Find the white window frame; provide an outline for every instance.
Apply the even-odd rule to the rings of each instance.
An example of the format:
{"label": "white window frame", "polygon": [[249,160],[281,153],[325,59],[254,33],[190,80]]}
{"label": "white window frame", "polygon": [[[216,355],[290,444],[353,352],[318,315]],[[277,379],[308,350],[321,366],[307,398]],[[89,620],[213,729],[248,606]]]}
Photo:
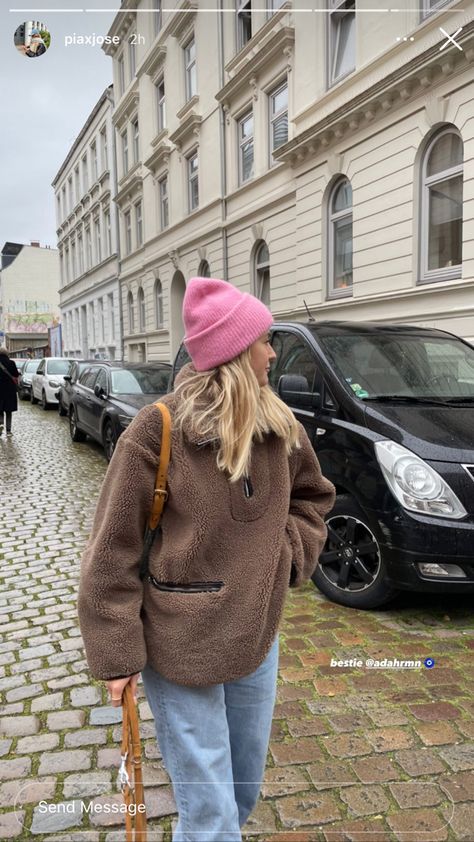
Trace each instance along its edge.
{"label": "white window frame", "polygon": [[139,119],[137,115],[132,122],[133,154],[134,164],[138,163],[139,159],[140,152],[139,147],[139,135],[140,131],[139,124]]}
{"label": "white window frame", "polygon": [[[238,144],[238,163],[239,185],[243,185],[254,178],[255,155],[254,136],[254,115],[252,107],[247,111],[237,120]],[[243,147],[250,143],[252,146],[252,170],[250,175],[246,178],[244,178],[243,169]],[[249,120],[249,117],[252,121],[252,134],[246,137],[244,137],[242,132],[243,124]]]}
{"label": "white window frame", "polygon": [[91,269],[93,264],[92,241],[92,236],[90,224],[85,227],[85,244],[86,249],[85,253],[86,269],[89,270]]}
{"label": "white window frame", "polygon": [[462,140],[459,131],[453,126],[447,126],[446,128],[435,133],[426,147],[423,156],[421,166],[421,176],[422,180],[421,189],[420,257],[420,275],[419,284],[462,278],[462,262],[451,267],[428,270],[429,246],[429,213],[430,187],[434,184],[444,181],[449,178],[455,178],[461,176],[464,189],[464,162],[427,177],[427,166],[433,148],[445,134],[454,134]]}
{"label": "white window frame", "polygon": [[428,0],[422,0],[421,15],[421,20],[424,20],[433,14],[444,9],[453,0],[437,0],[433,6]]}
{"label": "white window frame", "polygon": [[89,184],[88,185],[89,178],[88,165],[87,154],[84,154],[81,159],[82,175],[82,180],[83,194],[87,193]]}
{"label": "white window frame", "polygon": [[91,143],[90,150],[92,166],[93,182],[97,181],[99,173],[98,172],[98,164],[97,143],[95,139]]}
{"label": "white window frame", "polygon": [[127,174],[129,170],[129,154],[128,131],[128,125],[124,132],[120,134],[121,139],[122,163],[123,175]]}
{"label": "white window frame", "polygon": [[[334,231],[336,222],[350,217],[353,225],[353,200],[350,208],[335,212],[332,211],[333,200],[336,193],[344,182],[348,182],[352,189],[351,181],[345,176],[337,178],[330,191],[328,197],[327,211],[328,229],[328,259],[327,263],[328,267],[328,299],[351,296],[353,293],[353,283],[347,287],[335,288],[335,236]],[[353,271],[353,257],[354,253],[353,234],[352,235],[352,273]]]}
{"label": "white window frame", "polygon": [[164,76],[161,77],[156,84],[157,117],[157,122],[158,134],[166,128],[166,91],[165,87]]}
{"label": "white window frame", "polygon": [[134,308],[134,303],[133,294],[130,290],[127,297],[127,305],[129,324],[129,332],[130,334],[134,333],[135,329]]}
{"label": "white window frame", "polygon": [[78,233],[77,242],[78,266],[79,276],[83,275],[84,269],[84,262],[83,243],[83,239],[82,232]]}
{"label": "white window frame", "polygon": [[112,343],[115,341],[115,331],[114,294],[109,292],[107,296],[108,310],[108,320],[109,334],[109,342]]}
{"label": "white window frame", "polygon": [[71,240],[71,264],[72,276],[72,280],[75,280],[76,276],[76,245],[75,240]]}
{"label": "white window frame", "polygon": [[132,251],[133,244],[132,239],[132,228],[131,213],[131,209],[124,212],[124,239],[126,251],[126,255],[129,255]]}
{"label": "white window frame", "polygon": [[76,204],[80,202],[81,197],[80,180],[80,169],[78,164],[74,170],[74,174],[75,192]]}
{"label": "white window frame", "polygon": [[[273,154],[276,150],[273,147],[273,123],[280,118],[286,113],[287,117],[288,133],[289,133],[289,118],[288,120],[289,108],[289,92],[288,79],[286,78],[275,87],[268,93],[269,147],[269,167],[279,164],[280,162],[274,160]],[[286,107],[275,113],[273,113],[273,100],[285,87],[287,91],[287,103]],[[287,143],[289,135],[287,133]]]}
{"label": "white window frame", "polygon": [[[237,51],[242,50],[252,37],[253,34],[252,29],[252,0],[236,0],[236,47]],[[250,35],[248,35],[246,28],[243,23],[244,15],[248,15],[250,12]]]}
{"label": "white window frame", "polygon": [[[328,58],[328,87],[332,87],[355,70],[356,62],[356,34],[355,30],[356,22],[356,13],[355,8],[356,4],[356,0],[330,0],[332,9],[328,16],[327,48]],[[352,2],[354,6],[354,9],[347,9],[347,14],[354,14],[354,63],[352,67],[339,76],[334,75],[337,61],[339,42],[341,30],[340,24],[335,31],[334,16],[336,14],[340,15],[345,9],[343,9]]]}
{"label": "white window frame", "polygon": [[134,204],[135,216],[136,242],[138,248],[142,246],[144,241],[143,220],[143,204],[141,199]]}
{"label": "white window frame", "polygon": [[98,299],[98,344],[105,344],[105,329],[104,306],[104,302],[102,297]]}
{"label": "white window frame", "polygon": [[136,45],[137,37],[136,33],[130,33],[128,43],[129,65],[130,81],[132,81],[136,74]]}
{"label": "white window frame", "polygon": [[100,217],[98,216],[93,220],[94,226],[94,243],[96,260],[96,264],[102,263],[102,251],[101,232]]}
{"label": "white window frame", "polygon": [[144,333],[146,329],[146,314],[145,295],[143,287],[140,286],[138,290],[137,296],[138,318],[138,325],[139,333]]}
{"label": "white window frame", "polygon": [[163,329],[164,325],[164,318],[163,295],[163,286],[161,281],[158,277],[155,282],[154,294],[155,302],[155,307],[156,329]]}
{"label": "white window frame", "polygon": [[[191,213],[199,208],[199,163],[198,150],[195,150],[186,157],[187,166],[187,175],[188,197],[188,212]],[[194,206],[192,201],[193,193],[192,187],[195,180],[197,183],[197,202]],[[195,158],[197,162],[196,172],[192,174],[191,169],[191,164]]]}
{"label": "white window frame", "polygon": [[[255,295],[257,298],[268,306],[270,305],[270,256],[268,246],[265,240],[261,240],[256,248],[254,256],[254,275]],[[259,256],[264,245],[267,249],[268,253],[268,259],[264,262],[259,261]],[[268,272],[268,278],[264,277],[264,272]]]}
{"label": "white window frame", "polygon": [[107,132],[107,128],[105,125],[100,131],[101,155],[102,171],[108,171],[108,153]]}
{"label": "white window frame", "polygon": [[108,209],[104,211],[104,224],[105,236],[107,248],[107,256],[110,256],[112,253],[112,242],[111,221],[111,217],[110,210]]}
{"label": "white window frame", "polygon": [[120,96],[124,95],[125,87],[125,66],[124,57],[123,53],[117,59],[118,70],[119,92]]}
{"label": "white window frame", "polygon": [[71,212],[74,206],[73,185],[73,180],[72,175],[68,177],[68,209],[69,213]]}
{"label": "white window frame", "polygon": [[[197,72],[196,49],[196,42],[194,34],[192,36],[183,47],[185,74],[185,87],[186,101],[188,101],[197,94]],[[194,47],[194,58],[187,58],[192,44]]]}
{"label": "white window frame", "polygon": [[267,0],[267,17],[271,17],[274,14],[281,9],[281,7],[285,4],[286,0]]}
{"label": "white window frame", "polygon": [[159,189],[160,215],[160,225],[162,231],[169,227],[169,187],[168,172],[163,177],[159,179],[158,185]]}
{"label": "white window frame", "polygon": [[152,16],[153,18],[153,28],[154,38],[158,35],[161,29],[162,25],[162,5],[161,0],[154,0],[153,5],[155,12]]}

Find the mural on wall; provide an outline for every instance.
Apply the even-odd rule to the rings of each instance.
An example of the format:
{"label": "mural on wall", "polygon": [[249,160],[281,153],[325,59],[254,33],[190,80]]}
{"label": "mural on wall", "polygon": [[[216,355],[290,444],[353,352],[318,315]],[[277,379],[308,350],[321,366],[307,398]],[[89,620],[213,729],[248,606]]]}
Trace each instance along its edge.
{"label": "mural on wall", "polygon": [[18,333],[23,334],[47,334],[49,327],[59,324],[59,316],[51,311],[51,304],[48,302],[33,300],[16,299],[7,301],[4,314],[4,329],[5,333],[10,334]]}

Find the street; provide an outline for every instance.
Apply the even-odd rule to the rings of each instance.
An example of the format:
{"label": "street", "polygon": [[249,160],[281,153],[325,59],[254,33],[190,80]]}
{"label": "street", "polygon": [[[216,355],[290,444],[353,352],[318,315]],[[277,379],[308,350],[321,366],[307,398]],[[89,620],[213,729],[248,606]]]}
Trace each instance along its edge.
{"label": "street", "polygon": [[[279,686],[262,796],[243,833],[244,839],[264,842],[364,842],[403,842],[472,840],[474,824],[474,643],[471,597],[437,598],[421,594],[400,596],[387,610],[353,611],[328,602],[311,583],[289,592],[280,634]],[[122,815],[101,808],[122,802],[117,780],[121,711],[109,706],[105,685],[93,681],[87,669],[76,613],[76,596],[81,552],[86,541],[97,496],[107,465],[101,446],[91,441],[72,443],[67,420],[22,401],[13,417],[13,437],[0,437],[0,486],[2,490],[0,616],[3,627],[0,648],[0,839],[80,842],[117,842],[125,838]],[[169,842],[177,817],[170,781],[161,761],[150,712],[141,686],[139,703],[150,842]],[[385,661],[421,661],[420,667],[394,665]],[[431,657],[435,666],[423,665]]]}

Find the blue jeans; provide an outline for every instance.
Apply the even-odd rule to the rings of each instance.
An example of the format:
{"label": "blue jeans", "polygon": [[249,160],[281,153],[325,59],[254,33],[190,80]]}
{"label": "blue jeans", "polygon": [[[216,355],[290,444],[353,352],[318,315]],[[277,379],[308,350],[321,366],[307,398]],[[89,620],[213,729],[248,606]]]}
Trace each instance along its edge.
{"label": "blue jeans", "polygon": [[147,665],[142,672],[145,692],[155,720],[156,733],[164,764],[171,779],[179,816],[172,842],[242,842],[240,831],[257,802],[264,774],[276,694],[278,667],[279,641],[278,634],[263,663],[251,674],[231,682],[204,687],[183,686],[169,681]]}

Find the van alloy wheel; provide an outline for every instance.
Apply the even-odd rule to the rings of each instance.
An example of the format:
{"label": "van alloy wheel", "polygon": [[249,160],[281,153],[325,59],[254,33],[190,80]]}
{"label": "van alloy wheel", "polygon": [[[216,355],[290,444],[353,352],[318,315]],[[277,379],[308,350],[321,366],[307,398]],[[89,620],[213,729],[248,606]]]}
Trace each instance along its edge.
{"label": "van alloy wheel", "polygon": [[385,567],[380,546],[376,537],[366,522],[366,518],[353,499],[348,495],[340,495],[331,514],[327,519],[328,537],[312,579],[319,589],[333,601],[356,608],[374,608],[385,603],[394,597],[397,591],[385,582]]}

